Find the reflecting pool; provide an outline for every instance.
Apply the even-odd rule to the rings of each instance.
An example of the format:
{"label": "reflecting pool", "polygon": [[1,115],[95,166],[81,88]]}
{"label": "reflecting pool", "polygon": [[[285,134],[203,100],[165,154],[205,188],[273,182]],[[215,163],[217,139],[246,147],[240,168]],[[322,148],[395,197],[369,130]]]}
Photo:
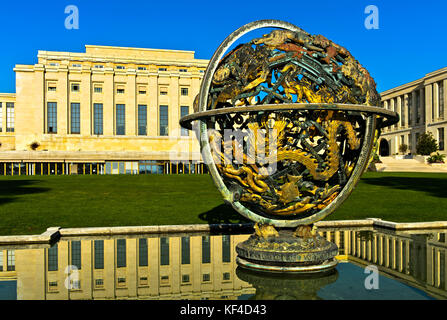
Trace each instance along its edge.
{"label": "reflecting pool", "polygon": [[[339,228],[319,228],[320,234],[339,246],[338,265],[335,272],[318,276],[290,276],[254,273],[237,267],[235,247],[238,243],[247,239],[250,234],[206,234],[202,233],[105,237],[62,238],[52,246],[46,245],[0,247],[0,300],[20,299],[196,299],[326,299],[330,300],[347,299],[447,299],[447,289],[445,278],[446,268],[446,230],[410,232],[399,232],[368,228],[351,230]],[[375,278],[373,269],[380,271]]]}

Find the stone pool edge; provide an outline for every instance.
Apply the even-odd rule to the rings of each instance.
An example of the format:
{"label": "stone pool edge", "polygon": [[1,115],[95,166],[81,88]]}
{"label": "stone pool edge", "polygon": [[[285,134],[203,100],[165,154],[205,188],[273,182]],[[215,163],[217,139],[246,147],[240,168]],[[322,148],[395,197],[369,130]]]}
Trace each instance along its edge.
{"label": "stone pool edge", "polygon": [[[57,227],[50,227],[43,234],[35,235],[0,236],[0,245],[23,244],[47,244],[57,240],[62,237],[102,236],[124,235],[135,234],[155,234],[178,233],[205,232],[211,232],[240,231],[249,230],[253,225],[251,222],[244,224],[200,224],[178,225],[140,226],[110,227],[65,228]],[[318,227],[375,227],[389,229],[397,231],[429,229],[442,229],[447,228],[447,221],[399,223],[383,220],[379,218],[368,218],[359,220],[344,220],[320,221],[314,224]]]}

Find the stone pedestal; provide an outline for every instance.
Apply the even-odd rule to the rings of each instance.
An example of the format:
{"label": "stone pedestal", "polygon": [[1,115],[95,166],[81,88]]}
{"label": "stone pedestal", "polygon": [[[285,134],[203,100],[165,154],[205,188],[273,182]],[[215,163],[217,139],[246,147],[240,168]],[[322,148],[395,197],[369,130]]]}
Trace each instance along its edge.
{"label": "stone pedestal", "polygon": [[335,268],[337,264],[335,257],[338,253],[338,247],[333,243],[318,235],[304,238],[294,236],[292,230],[283,229],[278,231],[278,236],[273,236],[266,238],[261,237],[256,234],[251,235],[249,239],[237,245],[236,250],[238,255],[237,260],[238,265],[244,268],[258,271],[286,273],[322,273],[327,272]]}

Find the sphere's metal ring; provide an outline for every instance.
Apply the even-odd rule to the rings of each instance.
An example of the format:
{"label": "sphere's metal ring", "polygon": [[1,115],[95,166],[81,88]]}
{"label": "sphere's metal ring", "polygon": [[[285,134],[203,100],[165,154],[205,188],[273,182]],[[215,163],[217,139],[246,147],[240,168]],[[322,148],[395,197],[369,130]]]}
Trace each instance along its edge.
{"label": "sphere's metal ring", "polygon": [[399,120],[399,115],[395,112],[383,108],[363,105],[347,104],[330,104],[308,103],[293,103],[289,104],[270,104],[221,108],[220,109],[208,110],[199,112],[185,116],[180,119],[180,125],[185,128],[192,130],[191,123],[196,120],[204,120],[212,116],[235,113],[244,113],[265,111],[269,111],[273,112],[277,111],[298,110],[322,110],[351,111],[369,113],[375,114],[386,119],[379,125],[378,129],[397,123]]}
{"label": "sphere's metal ring", "polygon": [[[324,218],[336,209],[349,195],[358,181],[368,162],[376,130],[377,116],[369,114],[366,121],[364,141],[359,157],[359,159],[347,183],[337,197],[326,208],[311,216],[294,220],[285,220],[268,218],[255,213],[248,209],[239,202],[234,200],[232,192],[227,188],[213,160],[209,141],[207,123],[199,119],[200,140],[200,144],[203,161],[207,164],[216,186],[221,193],[225,201],[229,203],[243,216],[253,221],[263,224],[269,224],[279,227],[295,227],[299,225],[306,225],[311,224]],[[247,24],[241,27],[229,35],[221,44],[212,56],[205,73],[201,85],[199,95],[198,104],[200,112],[206,112],[208,100],[208,96],[214,74],[223,56],[238,39],[247,33],[254,30],[262,28],[276,28],[285,29],[294,32],[307,33],[292,24],[277,20],[259,20]],[[275,108],[280,108],[281,104],[277,104]],[[181,118],[185,124],[187,118]]]}

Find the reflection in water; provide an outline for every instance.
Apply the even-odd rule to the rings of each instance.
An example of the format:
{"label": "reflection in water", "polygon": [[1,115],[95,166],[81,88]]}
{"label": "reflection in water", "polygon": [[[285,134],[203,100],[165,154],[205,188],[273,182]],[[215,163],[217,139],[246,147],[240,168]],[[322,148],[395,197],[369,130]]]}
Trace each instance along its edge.
{"label": "reflection in water", "polygon": [[271,273],[258,273],[238,267],[235,272],[239,278],[251,284],[256,290],[256,294],[251,298],[257,300],[321,300],[317,292],[322,288],[336,281],[338,277],[338,270],[331,270],[331,272],[319,275],[310,275],[306,276],[300,275],[283,275]]}
{"label": "reflection in water", "polygon": [[[314,276],[310,278],[258,275],[236,267],[235,245],[247,239],[249,235],[227,235],[185,234],[175,236],[107,237],[61,239],[56,245],[17,249],[0,247],[0,299],[11,299],[11,292],[15,290],[17,299],[233,299],[248,297],[255,299],[320,299],[319,291],[332,288],[331,283],[342,281],[337,272],[322,276]],[[381,274],[423,291],[436,298],[447,299],[445,275],[447,269],[445,231],[420,234],[415,233],[368,230],[345,230],[340,229],[319,229],[321,235],[340,246],[338,260],[344,260],[362,267],[372,264],[377,265]],[[15,280],[16,286],[10,284]],[[400,296],[389,296],[396,299]]]}

